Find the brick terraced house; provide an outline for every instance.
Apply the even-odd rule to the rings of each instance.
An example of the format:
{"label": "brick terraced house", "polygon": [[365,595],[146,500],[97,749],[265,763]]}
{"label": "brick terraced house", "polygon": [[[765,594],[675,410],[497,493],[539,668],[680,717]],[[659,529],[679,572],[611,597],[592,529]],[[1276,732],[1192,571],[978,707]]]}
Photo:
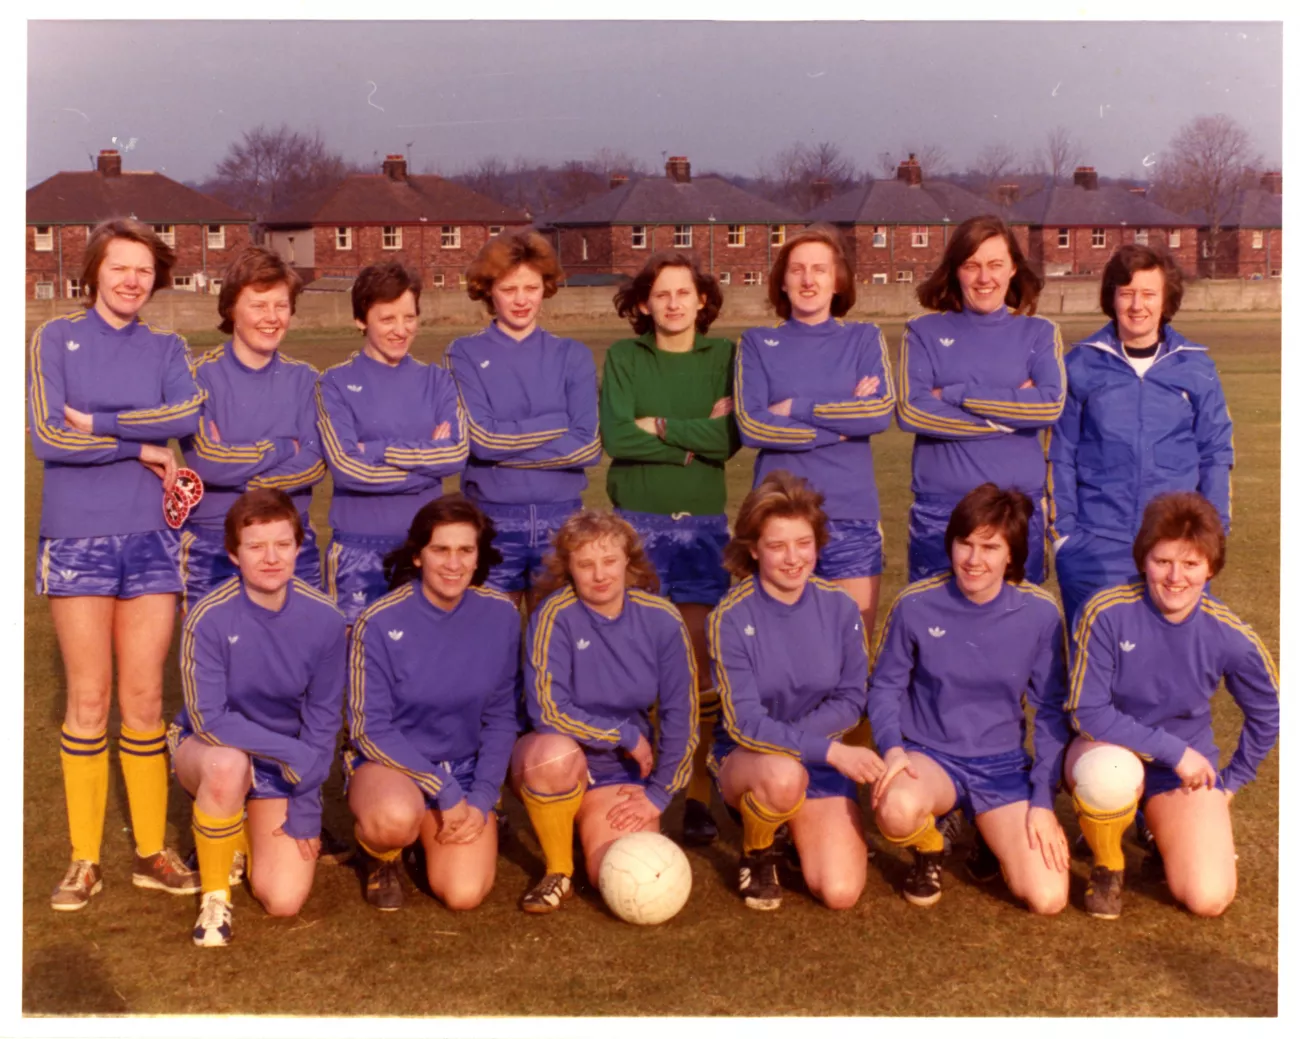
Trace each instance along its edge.
{"label": "brick terraced house", "polygon": [[439,176],[408,174],[406,159],[398,153],[386,156],[380,174],[357,174],[301,203],[267,215],[266,244],[297,269],[307,283],[323,278],[353,278],[365,266],[394,258],[421,274],[425,289],[460,290],[465,269],[491,236],[529,226],[529,215]]}
{"label": "brick terraced house", "polygon": [[[1221,220],[1215,250],[1214,277],[1256,279],[1282,276],[1282,172],[1272,171],[1262,174],[1258,188],[1250,188],[1239,192]],[[1204,212],[1189,216],[1199,225],[1201,247],[1198,254],[1197,271],[1203,277],[1211,277],[1210,230]]]}
{"label": "brick terraced house", "polygon": [[162,174],[148,171],[123,171],[121,155],[116,149],[101,150],[94,170],[60,172],[29,189],[26,194],[26,299],[75,299],[81,296],[81,277],[87,240],[93,227],[106,219],[132,217],[151,226],[177,253],[171,285],[157,287],[216,293],[220,287],[219,274],[232,256],[250,240],[251,215],[183,185]]}

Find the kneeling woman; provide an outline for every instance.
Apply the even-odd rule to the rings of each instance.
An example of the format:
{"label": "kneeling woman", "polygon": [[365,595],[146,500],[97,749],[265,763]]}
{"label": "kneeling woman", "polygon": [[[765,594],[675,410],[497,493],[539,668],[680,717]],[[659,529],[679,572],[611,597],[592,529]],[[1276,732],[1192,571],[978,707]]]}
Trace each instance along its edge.
{"label": "kneeling woman", "polygon": [[[1084,902],[1089,915],[1111,920],[1120,914],[1124,863],[1121,840],[1141,801],[1146,821],[1163,861],[1170,892],[1196,916],[1218,916],[1230,905],[1236,891],[1236,867],[1229,804],[1238,791],[1253,778],[1279,733],[1278,673],[1270,654],[1254,631],[1205,589],[1224,564],[1225,540],[1218,512],[1208,500],[1193,491],[1159,495],[1147,505],[1133,548],[1133,559],[1144,580],[1100,591],[1085,603],[1075,631],[1077,646],[1067,706],[1073,726],[1081,735],[1067,750],[1065,770],[1082,830],[1095,858]],[[1221,677],[1245,716],[1237,747],[1227,767],[1220,773],[1209,707]]]}
{"label": "kneeling woman", "polygon": [[419,839],[424,847],[429,888],[450,909],[472,909],[484,899],[496,879],[497,831],[493,810],[517,733],[520,627],[517,609],[506,595],[481,587],[491,566],[501,558],[492,547],[494,528],[487,515],[458,493],[427,503],[415,515],[404,543],[383,561],[393,590],[361,613],[354,630],[350,657],[348,713],[350,745],[345,755],[349,805],[356,819],[356,839],[366,856],[365,898],[379,910],[399,910],[403,900],[399,859],[403,848]]}
{"label": "kneeling woman", "polygon": [[[915,905],[930,906],[940,899],[943,838],[933,820],[959,806],[971,817],[996,858],[1011,891],[1037,913],[1055,914],[1067,904],[1069,871],[1068,844],[1052,808],[1068,733],[1065,722],[1065,631],[1060,608],[1051,594],[1024,580],[1033,505],[1025,494],[986,483],[967,493],[951,513],[944,539],[952,570],[907,586],[889,609],[870,683],[868,712],[876,745],[884,752],[886,771],[874,788],[872,805],[883,836],[913,849],[914,865],[904,884],[904,897]],[[1026,725],[1022,696],[1035,706],[1033,761],[1023,748]]]}
{"label": "kneeling woman", "polygon": [[771,472],[743,501],[723,562],[740,581],[709,617],[709,649],[722,708],[723,729],[717,736],[712,764],[724,801],[741,814],[743,835],[739,888],[749,908],[778,909],[781,899],[774,839],[777,828],[787,821],[809,890],[831,909],[854,906],[866,882],[867,851],[857,799],[857,784],[875,780],[885,769],[874,751],[842,742],[840,737],[860,722],[865,703],[868,662],[863,622],[854,599],[837,585],[814,575],[818,553],[830,539],[820,493],[784,469]]}
{"label": "kneeling woman", "polygon": [[[521,908],[534,914],[554,911],[572,892],[574,826],[576,822],[590,881],[596,882],[605,852],[617,837],[636,831],[658,831],[661,813],[690,779],[692,755],[697,744],[698,704],[695,663],[689,633],[673,604],[654,593],[660,584],[630,524],[608,512],[582,511],[567,519],[557,533],[539,594],[546,596],[529,623],[525,699],[533,731],[518,742],[511,763],[512,786],[524,804],[545,857],[545,876],[522,897]],[[650,709],[657,708],[658,747],[656,753]]]}
{"label": "kneeling woman", "polygon": [[294,916],[309,895],[319,850],[321,787],[329,772],[339,726],[345,663],[346,623],[326,595],[294,576],[295,561],[304,536],[299,509],[284,491],[257,488],[238,497],[225,518],[225,544],[240,572],[193,605],[183,628],[180,653],[184,706],[168,734],[177,779],[194,798],[193,822],[203,896],[193,940],[199,946],[224,946],[231,940],[231,902],[228,880],[236,852],[247,846],[252,858],[251,883],[255,895],[272,916]]}

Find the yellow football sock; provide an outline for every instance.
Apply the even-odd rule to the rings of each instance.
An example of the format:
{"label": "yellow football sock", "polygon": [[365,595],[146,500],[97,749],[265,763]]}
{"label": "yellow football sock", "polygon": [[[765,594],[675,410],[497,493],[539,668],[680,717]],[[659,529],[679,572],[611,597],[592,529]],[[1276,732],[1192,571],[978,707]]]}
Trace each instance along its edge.
{"label": "yellow football sock", "polygon": [[208,815],[195,802],[192,813],[192,822],[199,868],[202,893],[222,891],[227,901],[230,901],[229,878],[235,854],[244,842],[243,809],[227,818]]}
{"label": "yellow football sock", "polygon": [[127,794],[137,855],[150,856],[162,850],[164,845],[169,781],[166,752],[165,727],[160,723],[154,732],[134,731],[123,724],[119,739],[119,757]]}
{"label": "yellow football sock", "polygon": [[711,801],[713,781],[707,767],[709,753],[713,744],[715,723],[720,711],[720,700],[715,690],[709,689],[700,693],[700,705],[699,742],[692,759],[692,775],[686,790],[686,798],[708,805]]}
{"label": "yellow football sock", "polygon": [[797,802],[788,812],[780,812],[762,804],[755,798],[752,791],[747,791],[740,799],[740,810],[742,817],[742,845],[744,853],[748,854],[768,848],[772,845],[778,828],[798,813],[804,803],[805,798],[802,794]]}
{"label": "yellow football sock", "polygon": [[543,852],[547,873],[560,873],[571,877],[574,871],[573,842],[574,822],[585,791],[580,784],[568,791],[555,794],[541,794],[524,785],[521,791],[524,805]]}
{"label": "yellow football sock", "polygon": [[1094,856],[1095,864],[1117,872],[1124,871],[1124,857],[1122,849],[1122,835],[1136,816],[1138,800],[1120,809],[1109,811],[1102,811],[1087,804],[1075,792],[1073,800],[1081,830]]}
{"label": "yellow football sock", "polygon": [[62,730],[61,759],[73,859],[99,863],[107,796],[109,768],[106,731],[90,738],[72,735],[65,726]]}
{"label": "yellow football sock", "polygon": [[930,814],[916,831],[904,837],[895,838],[884,835],[892,843],[911,848],[923,853],[936,853],[944,851],[944,837],[937,829],[934,815]]}
{"label": "yellow football sock", "polygon": [[390,862],[399,858],[403,849],[399,847],[383,851],[377,851],[369,845],[361,838],[359,826],[354,825],[354,838],[361,849],[373,859],[382,862]]}

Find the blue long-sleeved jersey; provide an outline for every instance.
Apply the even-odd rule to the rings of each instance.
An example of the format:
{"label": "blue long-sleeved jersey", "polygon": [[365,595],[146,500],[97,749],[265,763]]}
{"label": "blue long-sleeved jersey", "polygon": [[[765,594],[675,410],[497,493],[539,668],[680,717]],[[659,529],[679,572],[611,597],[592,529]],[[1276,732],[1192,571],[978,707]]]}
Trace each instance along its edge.
{"label": "blue long-sleeved jersey", "polygon": [[[136,533],[164,529],[161,480],[139,461],[142,443],[165,445],[169,438],[189,436],[197,427],[204,394],[195,381],[184,339],[174,334],[158,332],[136,319],[116,330],[93,310],[48,321],[32,337],[28,394],[31,436],[34,453],[44,464],[40,534],[52,538],[79,538]],[[82,433],[65,422],[64,405],[92,415],[92,433]]]}
{"label": "blue long-sleeved jersey", "polygon": [[[436,366],[424,364],[407,355],[394,367],[359,352],[321,374],[317,387],[317,415],[323,453],[334,483],[329,520],[333,531],[359,535],[397,537],[405,536],[412,518],[422,505],[441,496],[443,478],[462,472],[468,452],[466,429],[451,374]],[[433,440],[433,433],[442,422],[450,424],[451,437]]]}
{"label": "blue long-sleeved jersey", "polygon": [[[877,520],[880,516],[870,437],[888,428],[894,411],[894,386],[883,335],[877,325],[830,320],[814,325],[789,320],[771,328],[753,328],[743,334],[736,361],[734,411],[743,444],[760,450],[753,474],[755,487],[771,470],[784,469],[804,478],[825,496],[824,508],[829,519]],[[861,399],[853,396],[858,381],[874,375],[881,383],[873,395]],[[769,405],[791,397],[790,417],[773,414]]]}
{"label": "blue long-sleeved jersey", "polygon": [[1049,522],[1052,538],[1064,537],[1079,528],[1130,541],[1138,531],[1146,504],[1157,494],[1195,489],[1218,510],[1226,533],[1231,520],[1231,471],[1234,461],[1233,428],[1216,368],[1205,347],[1187,341],[1169,325],[1164,328],[1154,363],[1142,375],[1129,363],[1112,322],[1073,348],[1065,360],[1070,386],[1064,410],[1048,436]]}
{"label": "blue long-sleeved jersey", "polygon": [[1257,634],[1222,603],[1206,592],[1193,612],[1179,624],[1169,622],[1152,603],[1142,581],[1100,591],[1085,603],[1075,628],[1076,650],[1067,705],[1072,727],[1086,737],[1127,747],[1142,757],[1174,768],[1189,745],[1217,766],[1218,755],[1211,724],[1210,703],[1221,678],[1245,715],[1238,745],[1222,776],[1225,788],[1234,792],[1254,778],[1258,767],[1276,741],[1280,725],[1279,683],[1276,665]]}
{"label": "blue long-sleeved jersey", "polygon": [[950,571],[907,586],[892,604],[884,622],[869,685],[867,708],[874,739],[882,753],[902,744],[903,738],[957,757],[978,757],[1007,753],[1024,747],[1026,727],[1023,699],[1035,706],[1034,763],[1031,773],[1031,805],[1051,809],[1069,733],[1064,711],[1066,688],[1065,624],[1058,602],[1036,584],[1005,582],[996,597],[985,604],[972,603],[958,588]]}
{"label": "blue long-sleeved jersey", "polygon": [[722,757],[734,746],[761,753],[782,753],[811,764],[824,764],[832,741],[859,723],[865,707],[868,664],[866,637],[854,599],[837,586],[813,575],[798,601],[790,606],[771,597],[754,575],[738,583],[708,617],[708,644],[716,689],[721,699],[723,730],[717,734],[716,756]]}
{"label": "blue long-sleeved jersey", "polygon": [[689,635],[679,613],[667,599],[636,589],[627,590],[620,616],[610,619],[585,606],[570,587],[549,595],[534,612],[529,624],[525,670],[525,701],[533,730],[569,736],[584,746],[598,750],[632,750],[641,736],[655,743],[648,710],[657,703],[659,734],[654,767],[647,780],[646,796],[662,811],[690,779],[692,755],[698,742],[698,698],[695,661]]}
{"label": "blue long-sleeved jersey", "polygon": [[[363,759],[385,765],[409,777],[445,811],[463,799],[486,815],[495,806],[517,734],[517,700],[520,678],[520,624],[518,610],[505,594],[471,586],[454,609],[445,612],[431,603],[416,580],[397,589],[372,604],[358,618],[351,641],[347,714],[350,747]],[[475,758],[471,788],[464,790],[453,776],[450,763]]]}
{"label": "blue long-sleeved jersey", "polygon": [[513,340],[492,323],[479,333],[457,339],[449,346],[446,358],[459,387],[469,427],[470,456],[463,481],[466,495],[474,500],[502,504],[558,503],[579,499],[588,482],[584,469],[600,461],[596,372],[590,349],[576,340],[559,338],[538,328],[522,341]]}
{"label": "blue long-sleeved jersey", "polygon": [[[956,501],[984,481],[1018,489],[1038,499],[1045,483],[1045,459],[1037,432],[1059,419],[1067,391],[1061,336],[1055,323],[1043,317],[1015,315],[1004,307],[988,315],[968,310],[924,314],[911,319],[904,330],[899,363],[898,420],[901,429],[916,434],[912,457],[912,488],[914,495]],[[1032,387],[1019,389],[1026,380],[1032,380]],[[942,397],[931,394],[938,387]]]}
{"label": "blue long-sleeved jersey", "polygon": [[192,608],[181,631],[180,664],[184,702],[177,718],[207,744],[236,748],[279,767],[285,781],[294,785],[284,829],[290,836],[305,840],[319,835],[321,814],[320,789],[329,771],[340,726],[345,663],[346,621],[326,595],[296,578],[290,581],[285,602],[279,611],[268,610],[250,601],[238,576],[219,585]]}
{"label": "blue long-sleeved jersey", "polygon": [[[205,495],[189,517],[189,523],[219,530],[230,507],[243,491],[264,486],[288,492],[305,520],[311,503],[311,489],[325,474],[316,423],[315,389],[318,373],[313,366],[276,352],[262,369],[250,369],[237,358],[232,343],[226,343],[205,354],[195,365],[196,381],[206,395],[198,430],[181,444],[186,462],[204,481]],[[211,422],[216,424],[218,440],[211,439]]]}

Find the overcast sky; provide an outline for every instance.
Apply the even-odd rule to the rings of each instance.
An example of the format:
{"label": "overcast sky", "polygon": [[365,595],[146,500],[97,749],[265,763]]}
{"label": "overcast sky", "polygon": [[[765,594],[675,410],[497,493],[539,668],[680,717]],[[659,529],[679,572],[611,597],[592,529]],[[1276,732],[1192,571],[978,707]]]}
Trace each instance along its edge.
{"label": "overcast sky", "polygon": [[1107,175],[1136,174],[1158,159],[1176,129],[1197,115],[1225,112],[1244,125],[1270,166],[1282,161],[1282,32],[1281,23],[858,22],[820,23],[682,22],[29,22],[27,185],[61,170],[86,169],[100,148],[124,149],[124,168],[158,170],[180,180],[203,180],[242,131],[264,123],[318,131],[348,159],[369,164],[390,151],[411,152],[414,168],[454,174],[491,155],[559,163],[603,147],[626,150],[659,171],[665,155],[687,154],[694,168],[752,174],[763,160],[792,142],[832,141],[874,172],[877,155],[936,143],[946,148],[952,167],[964,169],[988,141],[1006,141],[1027,157],[1052,126],[1065,125],[1082,145],[1083,159]]}

